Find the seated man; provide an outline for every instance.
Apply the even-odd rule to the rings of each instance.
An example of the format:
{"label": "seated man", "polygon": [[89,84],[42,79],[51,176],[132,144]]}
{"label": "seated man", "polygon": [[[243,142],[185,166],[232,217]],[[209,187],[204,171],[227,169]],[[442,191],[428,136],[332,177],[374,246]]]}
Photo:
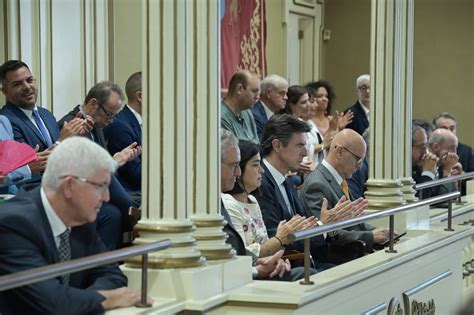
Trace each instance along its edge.
{"label": "seated man", "polygon": [[[109,197],[108,187],[111,175],[115,170],[115,163],[107,152],[91,141],[80,136],[64,140],[51,154],[40,186],[20,191],[17,196],[0,205],[0,274],[5,275],[104,252],[106,248],[95,230],[94,221],[102,203],[108,201]],[[126,288],[127,280],[115,263],[66,275],[9,290],[0,293],[1,306],[0,313],[5,314],[75,314],[102,313],[108,309],[134,305],[140,301],[139,291]]]}
{"label": "seated man", "polygon": [[[131,143],[136,143],[141,147],[142,139],[142,119],[141,115],[142,103],[142,85],[141,87],[142,77],[141,72],[136,72],[130,76],[126,83],[125,88],[128,100],[128,102],[111,123],[103,129],[105,138],[107,143],[107,148],[110,154],[114,155],[128,147]],[[118,171],[118,179],[127,191],[132,192],[141,192],[141,155],[134,159],[125,163]]]}
{"label": "seated man", "polygon": [[[4,176],[0,176],[0,194],[16,194],[17,190],[17,186],[14,184],[31,178],[31,172],[27,166],[23,166]],[[0,142],[4,140],[13,140],[13,133],[11,125],[7,117],[0,115]]]}
{"label": "seated man", "polygon": [[[327,199],[329,207],[334,206],[343,197],[352,201],[352,196],[349,190],[346,179],[351,177],[354,172],[361,167],[366,153],[366,144],[362,137],[355,131],[351,129],[345,129],[334,135],[328,155],[306,179],[301,192],[301,196],[303,207],[309,212],[316,216],[320,216],[323,199]],[[337,239],[333,242],[343,244],[351,241],[360,240],[365,242],[367,250],[370,252],[374,243],[383,243],[388,240],[388,230],[381,228],[375,228],[367,223],[363,223],[338,231]]]}
{"label": "seated man", "polygon": [[0,79],[2,86],[2,90],[6,99],[6,104],[0,112],[0,114],[6,116],[10,121],[13,131],[14,140],[25,143],[38,150],[38,157],[37,161],[30,163],[29,168],[32,174],[32,181],[39,182],[46,165],[47,159],[53,149],[56,142],[64,139],[72,135],[79,135],[87,132],[88,125],[80,119],[74,119],[60,132],[55,118],[52,113],[47,110],[36,105],[38,91],[36,79],[31,73],[28,67],[24,62],[17,60],[8,60],[0,68]]}
{"label": "seated man", "polygon": [[[92,140],[104,148],[106,148],[106,144],[102,128],[111,123],[114,118],[121,109],[121,102],[123,95],[119,86],[107,81],[102,81],[93,86],[89,91],[82,106],[78,104],[71,112],[66,115],[59,121],[59,125],[63,128],[73,119],[80,119],[93,125],[93,128],[83,135]],[[115,175],[112,175],[110,187],[110,202],[102,204],[102,209],[98,215],[98,231],[102,239],[108,248],[113,249],[119,248],[121,244],[124,231],[130,231],[132,228],[128,209],[132,206],[137,206],[117,179]],[[119,167],[124,165],[128,161],[135,159],[140,154],[141,148],[137,147],[137,143],[133,143],[113,156]]]}
{"label": "seated man", "polygon": [[[289,221],[293,216],[298,215],[306,217],[313,215],[305,211],[301,204],[294,187],[285,175],[290,171],[297,170],[303,158],[307,155],[306,144],[310,128],[307,123],[291,115],[283,114],[272,116],[264,128],[262,136],[261,153],[263,159],[262,164],[264,171],[262,176],[261,193],[255,195],[261,209],[263,218],[269,237],[273,237],[280,222],[284,220]],[[325,202],[322,207],[318,224],[326,224],[359,215],[363,212],[363,208],[368,205],[362,199],[355,202],[343,201],[333,204],[334,209],[328,210]],[[324,269],[331,266],[321,263],[328,263],[329,246],[323,236],[317,236],[311,239],[311,254],[316,260],[316,268]],[[286,248],[304,252],[304,247],[302,241],[297,241]]]}

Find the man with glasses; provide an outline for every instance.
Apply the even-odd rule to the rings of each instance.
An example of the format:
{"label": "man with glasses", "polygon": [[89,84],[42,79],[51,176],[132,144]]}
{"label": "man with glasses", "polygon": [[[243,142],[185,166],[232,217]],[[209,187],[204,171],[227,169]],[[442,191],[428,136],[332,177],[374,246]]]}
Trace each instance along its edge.
{"label": "man with glasses", "polygon": [[260,139],[262,135],[263,129],[269,118],[275,113],[285,108],[287,99],[288,85],[288,81],[284,78],[276,74],[272,74],[263,79],[260,85],[260,99],[252,108],[252,112],[256,125],[258,137]]}
{"label": "man with glasses", "polygon": [[[95,229],[94,222],[102,204],[109,200],[108,186],[117,165],[107,152],[95,143],[83,137],[72,137],[59,144],[51,154],[40,186],[27,188],[19,192],[16,197],[0,205],[0,275],[6,275],[105,252],[106,249]],[[140,292],[126,287],[128,281],[116,264],[108,264],[79,272],[68,274],[9,290],[0,293],[0,313],[5,314],[95,314],[110,309],[135,305],[140,302]]]}
{"label": "man with glasses", "polygon": [[[105,149],[107,147],[102,128],[111,123],[122,107],[123,94],[119,86],[109,81],[101,81],[92,87],[89,91],[82,105],[77,105],[71,112],[66,115],[59,121],[59,125],[63,126],[75,117],[79,117],[93,126],[84,136],[95,142]],[[122,242],[123,231],[130,231],[132,227],[131,217],[129,215],[129,207],[138,205],[132,201],[124,188],[117,179],[115,175],[112,175],[110,190],[111,195],[110,202],[104,203],[98,217],[97,229],[107,247],[111,249],[115,249],[120,247]],[[141,152],[141,149],[135,141],[119,152],[114,154],[113,158],[117,163],[119,167],[123,166],[126,162],[136,159]]]}
{"label": "man with glasses", "polygon": [[[350,178],[361,166],[365,157],[366,151],[366,144],[362,137],[356,131],[349,129],[345,129],[336,134],[332,142],[328,155],[305,180],[301,192],[301,196],[303,207],[309,212],[316,216],[320,217],[323,200],[327,200],[329,207],[332,207],[342,200],[353,200],[346,179]],[[388,240],[388,230],[381,228],[375,228],[368,224],[363,223],[338,231],[334,244],[342,244],[358,240],[365,242],[367,251],[371,251],[374,243],[383,243]]]}
{"label": "man with glasses", "polygon": [[345,110],[345,112],[351,111],[354,115],[352,122],[347,125],[346,127],[354,130],[362,135],[369,126],[370,99],[370,76],[367,74],[363,74],[357,78],[356,82],[356,86],[358,97],[357,102],[352,106]]}
{"label": "man with glasses", "polygon": [[229,85],[228,93],[221,102],[221,127],[232,132],[239,140],[247,140],[257,144],[259,144],[259,139],[254,118],[251,109],[259,99],[260,91],[260,80],[257,75],[246,70],[241,70],[232,76]]}

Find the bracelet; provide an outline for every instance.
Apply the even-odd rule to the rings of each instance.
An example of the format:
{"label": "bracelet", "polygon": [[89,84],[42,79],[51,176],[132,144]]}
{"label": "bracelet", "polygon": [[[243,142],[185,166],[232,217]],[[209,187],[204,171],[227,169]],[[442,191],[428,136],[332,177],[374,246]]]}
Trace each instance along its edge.
{"label": "bracelet", "polygon": [[275,238],[280,242],[280,246],[283,247],[284,247],[283,243],[282,243],[281,239],[276,236],[273,237]]}

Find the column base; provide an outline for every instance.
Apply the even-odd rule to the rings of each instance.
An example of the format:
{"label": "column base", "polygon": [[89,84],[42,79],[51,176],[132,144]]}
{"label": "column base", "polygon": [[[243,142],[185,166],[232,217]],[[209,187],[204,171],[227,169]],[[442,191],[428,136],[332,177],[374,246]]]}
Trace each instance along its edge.
{"label": "column base", "polygon": [[406,177],[408,178],[401,178],[401,182],[403,186],[402,189],[403,197],[406,203],[412,203],[418,201],[418,199],[415,195],[417,191],[413,188],[416,183],[411,177]]}
{"label": "column base", "polygon": [[[132,243],[136,245],[154,242],[166,239],[170,239],[172,242],[171,248],[148,254],[148,264],[150,268],[185,268],[202,266],[205,262],[205,258],[202,256],[200,251],[195,248],[196,242],[192,235],[195,228],[191,221],[187,220],[153,221],[149,220],[140,221],[135,227],[135,230],[139,232],[139,237]],[[133,268],[141,268],[142,257],[138,256],[125,260],[126,266]]]}
{"label": "column base", "polygon": [[402,188],[403,186],[400,180],[376,179],[369,179],[366,183],[367,190],[364,195],[368,202],[368,210],[381,210],[393,207],[400,205],[405,204],[403,196]]}
{"label": "column base", "polygon": [[223,260],[235,258],[236,253],[230,244],[225,243],[228,236],[222,229],[225,224],[224,218],[219,214],[197,214],[190,217],[196,227],[193,236],[197,242],[196,248],[201,251],[202,255],[206,257],[207,260]]}

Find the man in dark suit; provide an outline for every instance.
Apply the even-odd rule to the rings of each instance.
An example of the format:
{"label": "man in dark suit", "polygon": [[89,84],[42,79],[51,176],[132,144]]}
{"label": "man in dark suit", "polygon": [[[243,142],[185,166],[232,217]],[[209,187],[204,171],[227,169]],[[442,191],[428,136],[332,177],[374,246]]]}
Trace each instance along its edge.
{"label": "man in dark suit", "polygon": [[260,99],[251,109],[256,124],[258,137],[261,138],[264,127],[270,117],[275,113],[285,108],[287,99],[288,83],[286,79],[280,76],[274,74],[268,76],[263,79],[260,85]]}
{"label": "man in dark suit", "polygon": [[[80,137],[73,137],[62,142],[51,154],[40,187],[22,189],[16,197],[0,205],[0,274],[5,275],[104,252],[106,249],[96,232],[93,223],[102,202],[106,202],[109,197],[108,186],[111,175],[115,170],[115,164],[108,153],[90,140]],[[70,274],[1,292],[0,297],[3,303],[0,312],[4,314],[78,314],[101,313],[108,309],[134,305],[140,301],[139,291],[126,288],[127,280],[115,263]]]}
{"label": "man in dark suit", "polygon": [[30,163],[29,167],[33,176],[32,181],[39,181],[41,178],[40,174],[44,171],[48,157],[54,147],[55,143],[73,135],[78,135],[83,134],[87,131],[88,125],[80,119],[74,119],[60,132],[55,117],[47,110],[36,105],[38,92],[36,79],[31,73],[28,67],[24,62],[17,60],[9,60],[0,67],[0,80],[2,84],[2,90],[6,99],[6,104],[0,112],[0,114],[6,116],[9,120],[13,129],[14,140],[25,143],[38,150],[37,157],[37,161]]}
{"label": "man in dark suit", "polygon": [[[349,200],[353,199],[348,187],[346,179],[351,177],[353,173],[361,167],[366,153],[366,146],[365,142],[361,136],[353,130],[349,129],[345,129],[334,136],[328,155],[305,180],[301,192],[302,206],[316,216],[320,216],[323,199],[327,199],[329,207],[333,206],[343,198]],[[363,223],[338,231],[336,243],[342,244],[358,240],[363,241],[366,245],[367,250],[371,250],[374,243],[382,243],[388,240],[388,230],[381,228],[375,228],[367,223]],[[365,206],[368,204],[364,200]],[[363,197],[357,200],[363,200]]]}
{"label": "man in dark suit", "polygon": [[[307,154],[306,145],[307,137],[310,127],[305,122],[287,114],[272,116],[265,127],[262,136],[262,152],[264,173],[262,178],[261,195],[255,196],[260,206],[269,237],[274,237],[279,223],[283,220],[289,220],[295,215],[308,216],[301,204],[294,187],[285,175],[290,171],[296,170],[303,159]],[[329,223],[359,215],[362,211],[360,204],[347,201],[342,201],[334,205],[334,209],[328,210],[324,205],[318,224],[320,225]],[[317,263],[327,262],[328,247],[325,240],[322,236],[312,237],[311,254],[317,261],[316,267],[326,268]],[[286,248],[303,251],[303,241],[298,241]]]}
{"label": "man in dark suit", "polygon": [[358,95],[358,99],[354,105],[345,110],[345,112],[351,111],[354,115],[352,122],[347,125],[346,127],[354,130],[361,135],[369,126],[370,97],[370,77],[367,73],[358,77],[356,81],[356,87]]}
{"label": "man in dark suit", "polygon": [[[458,146],[456,152],[459,157],[459,161],[462,166],[462,170],[465,172],[470,172],[474,171],[474,158],[472,148],[468,145],[458,142]],[[449,113],[444,112],[433,118],[433,123],[437,128],[441,128],[449,130],[456,135],[457,123],[455,117]]]}
{"label": "man in dark suit", "polygon": [[[106,143],[102,128],[111,123],[114,118],[121,109],[121,102],[123,95],[119,86],[108,81],[102,81],[93,86],[89,91],[82,106],[78,104],[71,112],[66,115],[59,121],[59,125],[62,127],[68,124],[75,117],[79,117],[93,126],[84,136],[92,140],[104,148],[106,148]],[[115,249],[121,247],[123,231],[128,231],[132,229],[129,213],[129,207],[138,205],[131,200],[131,198],[117,179],[115,175],[112,175],[110,187],[110,202],[102,204],[102,209],[98,215],[98,220],[97,229],[107,247],[111,249]],[[119,167],[124,165],[127,162],[136,158],[141,153],[141,148],[137,147],[137,143],[133,143],[113,156]]]}
{"label": "man in dark suit", "polygon": [[[103,129],[108,151],[112,155],[122,151],[133,143],[137,143],[141,147],[142,139],[142,119],[141,115],[142,103],[142,77],[141,72],[136,72],[130,76],[126,83],[125,88],[128,100],[128,104],[119,112],[113,122]],[[138,157],[125,163],[118,171],[118,179],[127,191],[134,192],[141,192],[141,156]]]}

